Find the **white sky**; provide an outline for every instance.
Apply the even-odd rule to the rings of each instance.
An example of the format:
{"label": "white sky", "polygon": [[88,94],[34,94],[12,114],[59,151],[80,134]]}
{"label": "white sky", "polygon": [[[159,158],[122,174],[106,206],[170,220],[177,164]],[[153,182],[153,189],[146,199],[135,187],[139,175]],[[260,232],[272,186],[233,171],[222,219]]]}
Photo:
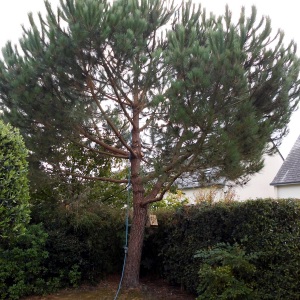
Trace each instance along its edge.
{"label": "white sky", "polygon": [[[293,38],[299,46],[298,53],[300,57],[300,17],[299,19],[300,3],[295,0],[276,1],[272,0],[194,0],[194,2],[201,3],[203,7],[217,15],[223,14],[225,10],[225,5],[228,3],[230,9],[233,13],[233,17],[238,18],[241,7],[245,5],[246,11],[246,15],[250,14],[252,5],[256,5],[258,12],[258,16],[267,15],[271,18],[273,31],[276,32],[280,27],[285,33],[287,43]],[[15,43],[20,38],[22,33],[21,24],[27,24],[27,12],[37,13],[39,11],[44,12],[44,0],[0,0],[0,49],[4,46],[7,40],[11,40]],[[280,150],[285,158],[286,157],[300,133],[300,109],[293,114],[289,127],[290,134],[284,138]],[[54,8],[58,5],[59,0],[49,0]]]}

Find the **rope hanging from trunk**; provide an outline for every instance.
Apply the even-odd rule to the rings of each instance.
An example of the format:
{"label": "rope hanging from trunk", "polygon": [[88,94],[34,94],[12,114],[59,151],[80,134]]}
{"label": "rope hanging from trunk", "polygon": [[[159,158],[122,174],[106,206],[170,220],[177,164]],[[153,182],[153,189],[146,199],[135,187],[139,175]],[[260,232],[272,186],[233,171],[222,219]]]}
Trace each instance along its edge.
{"label": "rope hanging from trunk", "polygon": [[131,187],[131,164],[130,166],[131,158],[131,154],[129,154],[129,159],[128,174],[127,193],[126,215],[125,218],[125,228],[126,226],[125,233],[125,237],[124,254],[124,258],[122,272],[119,284],[118,289],[115,296],[114,300],[115,300],[119,297],[118,296],[121,289],[126,263],[127,256],[128,250],[128,243],[129,223],[129,209],[130,205]]}

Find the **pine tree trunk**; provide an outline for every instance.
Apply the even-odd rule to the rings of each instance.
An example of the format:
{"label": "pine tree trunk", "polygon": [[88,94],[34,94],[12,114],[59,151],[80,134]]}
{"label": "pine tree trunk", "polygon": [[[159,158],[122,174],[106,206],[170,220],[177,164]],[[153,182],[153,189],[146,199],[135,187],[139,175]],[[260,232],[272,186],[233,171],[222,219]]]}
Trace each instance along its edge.
{"label": "pine tree trunk", "polygon": [[[139,205],[141,199],[135,199],[133,218],[131,227],[130,231],[130,235],[128,247],[127,261],[126,263],[123,284],[124,288],[134,288],[139,285],[139,281],[140,267],[142,251],[144,236],[144,231],[147,218],[147,208],[143,207]],[[144,197],[141,194],[140,197]]]}
{"label": "pine tree trunk", "polygon": [[133,217],[130,232],[128,247],[127,259],[125,269],[123,282],[123,286],[127,288],[133,288],[139,285],[140,266],[141,260],[145,226],[147,218],[147,206],[142,206],[144,199],[144,194],[145,192],[141,176],[140,177],[142,156],[141,151],[141,146],[139,126],[139,116],[140,112],[137,104],[133,109],[133,121],[134,125],[132,131],[132,147],[134,154],[131,158],[131,180],[133,196]]}

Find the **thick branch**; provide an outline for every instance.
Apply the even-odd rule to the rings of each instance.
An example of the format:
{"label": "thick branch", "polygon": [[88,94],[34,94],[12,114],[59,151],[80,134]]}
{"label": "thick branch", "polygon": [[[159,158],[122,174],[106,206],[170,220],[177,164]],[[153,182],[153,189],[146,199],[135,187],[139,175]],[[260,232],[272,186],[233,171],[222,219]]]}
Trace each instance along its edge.
{"label": "thick branch", "polygon": [[172,185],[175,181],[177,179],[181,176],[182,172],[180,172],[173,176],[173,177],[164,188],[163,188],[165,181],[164,179],[158,181],[152,190],[145,199],[142,204],[142,206],[145,206],[151,203],[157,202],[162,200],[166,192],[169,191]]}
{"label": "thick branch", "polygon": [[123,156],[129,157],[129,153],[121,149],[116,148],[107,144],[91,135],[88,133],[82,128],[78,126],[77,127],[77,128],[82,135],[87,138],[99,145],[106,149],[107,150],[113,153],[119,154]]}
{"label": "thick branch", "polygon": [[85,179],[101,181],[115,183],[119,183],[117,184],[124,183],[128,183],[128,180],[126,179],[118,179],[102,177],[91,176],[76,174],[78,173],[66,172],[62,172],[68,175]]}
{"label": "thick branch", "polygon": [[113,154],[109,152],[101,151],[86,145],[76,141],[72,140],[70,140],[74,143],[83,148],[85,148],[93,152],[98,154],[112,157],[117,158],[124,159],[128,159],[128,154],[126,155],[121,155]]}

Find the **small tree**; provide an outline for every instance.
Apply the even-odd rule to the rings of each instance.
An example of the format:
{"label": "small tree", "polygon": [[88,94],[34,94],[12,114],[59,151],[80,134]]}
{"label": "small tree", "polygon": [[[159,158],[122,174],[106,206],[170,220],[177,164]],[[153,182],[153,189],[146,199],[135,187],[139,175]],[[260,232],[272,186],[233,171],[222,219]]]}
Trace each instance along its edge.
{"label": "small tree", "polygon": [[[40,24],[36,24],[30,14],[31,29],[25,29],[20,44],[22,54],[8,42],[3,52],[4,59],[0,64],[0,93],[6,117],[21,129],[30,150],[43,161],[50,160],[55,152],[60,151],[65,142],[74,142],[90,152],[116,160],[130,161],[134,209],[128,249],[128,257],[125,272],[125,286],[136,286],[139,282],[139,270],[148,205],[161,200],[177,178],[186,172],[198,172],[200,179],[211,169],[214,176],[235,180],[260,170],[263,164],[261,155],[273,149],[267,147],[271,137],[278,144],[286,132],[286,125],[299,100],[299,59],[295,56],[296,46],[292,41],[286,48],[282,43],[283,33],[279,31],[275,37],[271,36],[270,19],[264,18],[257,23],[255,7],[250,17],[246,19],[244,9],[237,23],[233,24],[229,8],[222,17],[207,16],[205,11],[189,2],[176,8],[166,0],[121,0],[110,3],[104,0],[65,0],[55,14],[49,2],[45,1],[48,15],[45,19],[39,16]],[[126,184],[128,179],[109,176],[97,176],[97,172],[82,174],[77,168],[71,176],[81,176],[118,184]]]}
{"label": "small tree", "polygon": [[29,220],[29,206],[28,202],[29,198],[29,194],[27,176],[27,160],[26,162],[27,152],[24,142],[17,129],[5,124],[0,119],[0,242],[11,239],[24,232],[25,227]]}

